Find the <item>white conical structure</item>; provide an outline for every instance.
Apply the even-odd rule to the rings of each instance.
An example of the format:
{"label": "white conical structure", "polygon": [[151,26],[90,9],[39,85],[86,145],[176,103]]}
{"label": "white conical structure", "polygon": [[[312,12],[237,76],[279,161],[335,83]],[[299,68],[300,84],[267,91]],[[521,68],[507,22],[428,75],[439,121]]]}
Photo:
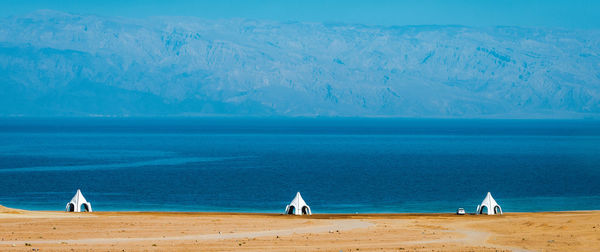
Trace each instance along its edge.
{"label": "white conical structure", "polygon": [[310,208],[303,199],[300,193],[298,191],[295,197],[291,202],[290,204],[286,206],[285,213],[285,214],[298,215],[312,215],[311,210]]}
{"label": "white conical structure", "polygon": [[483,207],[486,207],[487,211],[485,214],[492,215],[498,214],[502,214],[502,210],[499,204],[495,201],[490,192],[488,192],[486,196],[480,205],[477,206],[477,214],[484,214]]}
{"label": "white conical structure", "polygon": [[92,210],[91,203],[87,202],[86,200],[79,189],[78,189],[75,195],[71,200],[66,206],[66,211],[69,212],[79,212],[83,211],[92,212]]}

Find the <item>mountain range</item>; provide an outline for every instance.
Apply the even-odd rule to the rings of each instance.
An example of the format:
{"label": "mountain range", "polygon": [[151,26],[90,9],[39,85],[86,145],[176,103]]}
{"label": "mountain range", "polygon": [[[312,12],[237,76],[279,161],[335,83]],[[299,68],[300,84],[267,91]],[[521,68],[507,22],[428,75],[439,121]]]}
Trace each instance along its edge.
{"label": "mountain range", "polygon": [[437,26],[372,26],[356,24],[283,22],[237,19],[209,20],[191,17],[153,17],[138,19],[74,14],[45,10],[21,16],[0,18],[0,116],[220,116],[361,117],[506,118],[600,118],[600,31],[551,28]]}

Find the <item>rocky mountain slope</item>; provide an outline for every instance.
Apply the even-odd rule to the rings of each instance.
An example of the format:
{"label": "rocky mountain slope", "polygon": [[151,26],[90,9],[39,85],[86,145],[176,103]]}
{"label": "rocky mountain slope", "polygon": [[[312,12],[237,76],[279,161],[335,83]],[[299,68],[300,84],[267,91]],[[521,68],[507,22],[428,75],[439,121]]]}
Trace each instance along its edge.
{"label": "rocky mountain slope", "polygon": [[207,20],[183,17],[160,17],[136,20],[120,18],[79,15],[50,11],[39,11],[25,16],[0,18],[0,115],[7,116],[202,116],[206,115],[347,116],[431,117],[572,118],[597,117],[600,113],[600,31],[499,27],[481,28],[454,26],[414,26],[386,27],[345,24],[289,23],[246,20]]}

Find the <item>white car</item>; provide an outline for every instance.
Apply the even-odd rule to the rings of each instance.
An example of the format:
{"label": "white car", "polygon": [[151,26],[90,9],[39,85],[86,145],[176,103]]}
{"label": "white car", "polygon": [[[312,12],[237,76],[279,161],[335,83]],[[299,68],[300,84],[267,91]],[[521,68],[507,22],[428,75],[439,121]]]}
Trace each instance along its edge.
{"label": "white car", "polygon": [[456,212],[457,215],[464,215],[466,214],[464,208],[458,208]]}

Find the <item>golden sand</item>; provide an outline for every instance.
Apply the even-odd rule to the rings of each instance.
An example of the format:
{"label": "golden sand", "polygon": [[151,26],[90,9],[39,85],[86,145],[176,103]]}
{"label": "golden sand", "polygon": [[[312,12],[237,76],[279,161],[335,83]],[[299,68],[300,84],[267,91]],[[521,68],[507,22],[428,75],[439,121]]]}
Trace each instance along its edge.
{"label": "golden sand", "polygon": [[272,214],[197,213],[139,212],[113,212],[71,213],[16,210],[0,207],[0,251],[96,251],[301,251],[600,251],[600,211],[533,213],[510,213],[500,216],[458,216],[450,214],[381,214],[347,215],[342,214],[303,216],[288,216]]}

